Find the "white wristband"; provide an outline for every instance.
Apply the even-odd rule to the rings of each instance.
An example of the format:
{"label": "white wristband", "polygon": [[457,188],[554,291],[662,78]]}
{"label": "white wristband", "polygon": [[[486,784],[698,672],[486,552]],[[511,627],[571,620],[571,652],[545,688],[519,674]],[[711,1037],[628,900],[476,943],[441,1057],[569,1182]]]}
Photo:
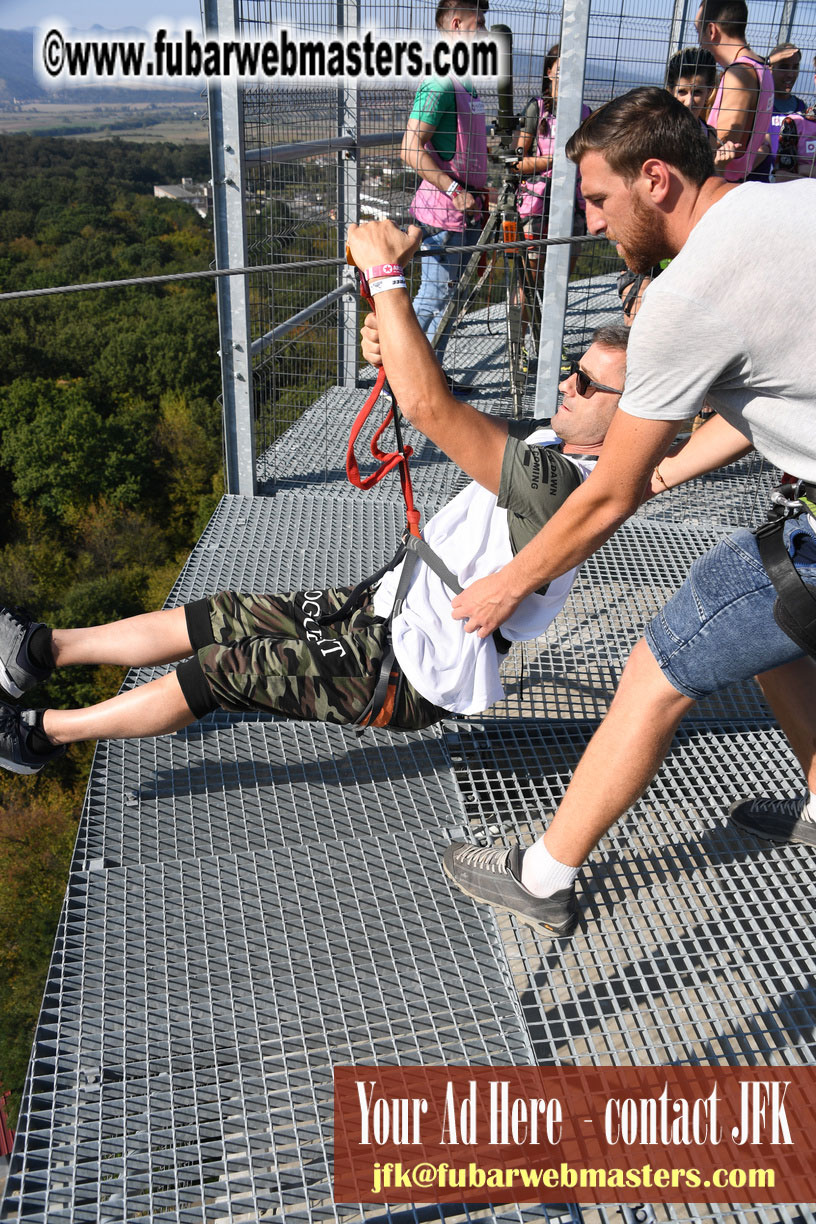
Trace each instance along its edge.
{"label": "white wristband", "polygon": [[450,185],[448,189],[445,190],[445,195],[451,198],[459,193],[463,190],[460,184],[454,180]]}
{"label": "white wristband", "polygon": [[408,288],[404,276],[392,276],[394,277],[380,278],[369,282],[369,292],[372,297],[381,292],[397,288]]}

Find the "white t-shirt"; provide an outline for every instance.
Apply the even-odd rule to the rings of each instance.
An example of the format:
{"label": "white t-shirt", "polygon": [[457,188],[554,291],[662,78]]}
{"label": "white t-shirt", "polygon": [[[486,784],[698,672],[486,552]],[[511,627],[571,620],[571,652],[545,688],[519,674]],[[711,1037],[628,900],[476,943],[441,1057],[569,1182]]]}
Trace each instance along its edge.
{"label": "white t-shirt", "polygon": [[816,181],[806,179],[780,184],[748,183],[731,190],[702,216],[679,254],[649,287],[631,331],[625,385],[619,408],[635,417],[669,420],[690,419],[700,408],[704,398],[778,468],[810,481],[816,480]]}
{"label": "white t-shirt", "polygon": [[[464,715],[477,714],[505,696],[499,674],[499,655],[492,637],[481,639],[476,633],[465,633],[464,621],[454,620],[450,611],[453,594],[427,565],[419,560],[401,611],[392,624],[392,639],[395,655],[407,679],[426,699],[447,710]],[[496,496],[473,481],[429,521],[423,533],[425,540],[455,575],[463,587],[504,567],[512,558],[506,509],[498,507]],[[565,602],[577,569],[572,570],[551,582],[544,595],[534,594],[526,597],[500,631],[508,641],[530,640],[544,633]],[[392,609],[402,565],[384,577],[374,596],[374,613],[387,618]],[[532,445],[557,445],[560,441],[551,429],[539,429],[525,440]],[[595,460],[569,456],[585,477],[591,471]]]}

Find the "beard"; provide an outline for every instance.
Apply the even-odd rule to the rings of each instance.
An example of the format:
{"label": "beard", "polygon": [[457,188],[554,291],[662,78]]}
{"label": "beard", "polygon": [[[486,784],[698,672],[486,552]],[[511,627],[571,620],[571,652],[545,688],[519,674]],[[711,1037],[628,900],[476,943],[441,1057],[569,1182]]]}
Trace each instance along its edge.
{"label": "beard", "polygon": [[643,203],[639,197],[633,194],[626,241],[618,240],[622,256],[630,270],[639,274],[645,274],[663,259],[669,257],[672,253],[667,239],[665,219],[661,213]]}

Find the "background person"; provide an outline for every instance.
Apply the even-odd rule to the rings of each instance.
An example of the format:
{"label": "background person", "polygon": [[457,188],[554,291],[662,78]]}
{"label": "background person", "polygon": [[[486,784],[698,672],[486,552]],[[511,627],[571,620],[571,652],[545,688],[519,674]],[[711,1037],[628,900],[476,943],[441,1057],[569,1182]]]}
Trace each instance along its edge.
{"label": "background person", "polygon": [[[417,91],[401,147],[401,157],[422,179],[409,211],[423,228],[424,237],[420,287],[412,303],[421,327],[428,339],[433,341],[441,315],[456,289],[469,255],[462,253],[461,246],[474,245],[480,236],[482,219],[486,212],[488,173],[485,109],[471,82],[450,77],[429,79]],[[486,0],[439,0],[435,18],[437,29],[454,37],[465,37],[485,28]],[[436,349],[441,362],[448,337],[442,337]]]}
{"label": "background person", "polygon": [[[516,168],[521,175],[536,176],[533,183],[522,182],[519,189],[519,215],[522,219],[525,236],[529,238],[538,238],[546,236],[548,228],[551,180],[555,146],[560,53],[560,43],[551,46],[545,57],[541,93],[528,101],[523,117],[517,144],[522,153]],[[572,235],[586,234],[583,197],[580,191],[580,175],[576,183],[576,200],[573,214]],[[534,249],[528,255],[531,275],[535,275],[546,254],[545,248]],[[587,105],[582,103],[581,114],[582,121],[590,112]]]}
{"label": "background person", "polygon": [[774,88],[773,110],[766,144],[767,154],[752,172],[752,178],[770,181],[774,171],[784,117],[796,113],[804,115],[807,109],[807,103],[792,92],[801,68],[801,50],[792,43],[785,42],[777,45],[770,53],[767,61],[772,73]]}
{"label": "background person", "polygon": [[706,115],[715,88],[717,75],[717,64],[712,54],[701,47],[688,47],[674,54],[668,62],[666,72],[666,87],[673,96],[691,111],[695,118],[707,128]]}
{"label": "background person", "polygon": [[770,126],[773,103],[773,83],[771,71],[745,41],[748,12],[745,0],[705,0],[698,10],[695,20],[700,46],[710,52],[723,70],[707,121],[716,132],[718,143],[717,169],[728,182],[744,182],[762,158],[761,150]]}

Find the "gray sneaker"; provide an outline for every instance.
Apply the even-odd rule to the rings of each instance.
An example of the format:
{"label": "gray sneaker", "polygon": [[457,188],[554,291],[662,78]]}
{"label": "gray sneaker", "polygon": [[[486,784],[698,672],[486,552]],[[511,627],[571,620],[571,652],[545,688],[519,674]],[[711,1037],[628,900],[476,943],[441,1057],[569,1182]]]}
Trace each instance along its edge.
{"label": "gray sneaker", "polygon": [[467,895],[476,900],[512,914],[521,921],[549,934],[564,936],[572,934],[578,922],[578,910],[574,885],[545,898],[537,897],[521,884],[522,847],[516,845],[509,849],[498,847],[484,847],[469,843],[455,842],[446,849],[443,859],[443,869],[450,879]]}
{"label": "gray sneaker", "polygon": [[25,775],[37,774],[47,765],[65,754],[67,746],[56,746],[47,753],[34,753],[30,746],[30,736],[35,727],[37,715],[37,710],[23,710],[0,701],[0,768],[4,768],[14,773]]}
{"label": "gray sneaker", "polygon": [[802,814],[809,797],[800,795],[783,799],[762,797],[745,800],[733,805],[730,810],[730,818],[736,825],[760,838],[777,843],[800,843],[816,846],[816,823],[802,818]]}
{"label": "gray sneaker", "polygon": [[5,607],[0,609],[0,687],[13,697],[18,698],[50,675],[53,669],[43,669],[35,665],[29,657],[28,644],[34,632],[42,626],[20,611]]}

